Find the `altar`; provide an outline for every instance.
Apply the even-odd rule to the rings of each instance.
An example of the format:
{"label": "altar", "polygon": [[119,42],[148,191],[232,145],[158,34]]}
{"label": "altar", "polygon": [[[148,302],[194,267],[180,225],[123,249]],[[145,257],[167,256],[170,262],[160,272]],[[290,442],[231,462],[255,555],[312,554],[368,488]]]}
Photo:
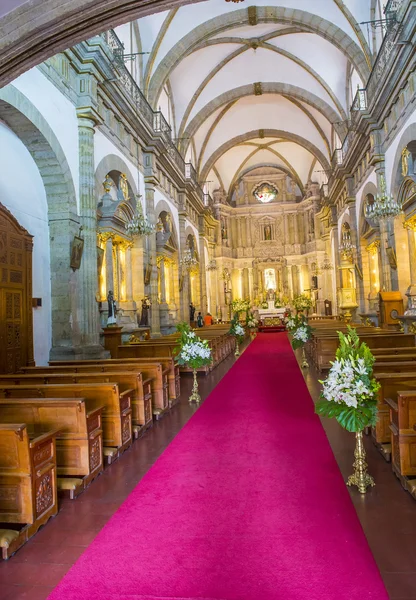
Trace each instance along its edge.
{"label": "altar", "polygon": [[275,308],[274,304],[274,300],[268,300],[268,308],[262,308],[258,310],[260,320],[264,320],[266,318],[280,318],[282,319],[284,315],[286,310],[284,307],[280,308]]}

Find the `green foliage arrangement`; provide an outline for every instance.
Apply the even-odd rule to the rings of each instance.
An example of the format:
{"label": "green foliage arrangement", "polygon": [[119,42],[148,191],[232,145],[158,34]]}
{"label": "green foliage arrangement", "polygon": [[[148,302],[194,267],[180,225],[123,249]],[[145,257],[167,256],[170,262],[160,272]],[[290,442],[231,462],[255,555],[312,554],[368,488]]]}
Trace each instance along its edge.
{"label": "green foliage arrangement", "polygon": [[373,366],[375,359],[367,345],[361,342],[355,329],[349,326],[347,334],[339,333],[340,344],[336,354],[336,359],[332,364],[327,379],[320,382],[323,386],[321,397],[315,408],[317,414],[331,418],[335,418],[342,427],[351,432],[361,432],[364,428],[376,425],[377,415],[377,395],[380,385],[373,376]]}
{"label": "green foliage arrangement", "polygon": [[310,310],[312,307],[312,300],[305,294],[300,294],[296,296],[295,296],[293,300],[293,305],[297,312],[299,312],[305,310]]}
{"label": "green foliage arrangement", "polygon": [[207,341],[198,337],[186,322],[177,324],[177,330],[180,334],[179,344],[175,351],[175,361],[182,366],[187,366],[193,369],[197,369],[212,363],[212,352]]}
{"label": "green foliage arrangement", "polygon": [[244,339],[245,333],[245,331],[241,324],[240,324],[238,320],[238,316],[237,315],[232,319],[231,324],[231,326],[229,332],[229,334],[237,338],[238,343],[242,343]]}

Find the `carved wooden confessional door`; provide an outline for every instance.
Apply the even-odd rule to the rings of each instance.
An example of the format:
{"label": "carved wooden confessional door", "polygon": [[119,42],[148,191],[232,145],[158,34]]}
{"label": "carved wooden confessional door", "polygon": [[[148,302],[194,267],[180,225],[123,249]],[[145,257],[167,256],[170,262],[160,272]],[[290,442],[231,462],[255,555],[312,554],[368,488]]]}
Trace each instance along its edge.
{"label": "carved wooden confessional door", "polygon": [[4,206],[0,203],[0,373],[12,373],[17,371],[23,366],[33,365],[33,334],[32,311],[32,236],[24,229]]}

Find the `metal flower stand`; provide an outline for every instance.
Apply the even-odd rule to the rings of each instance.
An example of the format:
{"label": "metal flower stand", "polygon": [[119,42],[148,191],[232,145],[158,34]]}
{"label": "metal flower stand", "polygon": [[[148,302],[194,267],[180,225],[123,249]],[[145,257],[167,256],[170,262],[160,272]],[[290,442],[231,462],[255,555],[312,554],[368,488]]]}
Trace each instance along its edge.
{"label": "metal flower stand", "polygon": [[189,398],[189,403],[195,402],[196,403],[200,403],[201,399],[198,390],[197,369],[193,369],[193,385],[192,392]]}
{"label": "metal flower stand", "polygon": [[361,494],[365,494],[367,491],[367,487],[373,487],[375,484],[373,477],[367,473],[367,464],[365,460],[366,455],[363,443],[363,432],[361,431],[356,432],[356,445],[354,453],[355,460],[353,464],[354,468],[354,473],[348,478],[347,485],[350,486],[356,486]]}

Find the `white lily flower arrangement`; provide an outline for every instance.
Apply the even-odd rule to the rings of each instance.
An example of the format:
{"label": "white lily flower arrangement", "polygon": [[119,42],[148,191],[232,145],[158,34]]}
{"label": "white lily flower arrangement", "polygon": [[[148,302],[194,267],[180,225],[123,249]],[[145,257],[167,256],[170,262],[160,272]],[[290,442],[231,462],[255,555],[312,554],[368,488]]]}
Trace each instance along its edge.
{"label": "white lily flower arrangement", "polygon": [[348,334],[339,333],[340,344],[326,380],[320,382],[323,386],[320,400],[316,405],[316,411],[318,415],[336,418],[340,425],[349,431],[356,432],[362,431],[365,427],[374,426],[377,418],[377,393],[380,386],[373,376],[374,357],[365,343],[361,343],[355,329],[348,327]]}
{"label": "white lily flower arrangement", "polygon": [[180,365],[189,367],[193,369],[197,369],[203,366],[208,365],[212,362],[212,353],[207,340],[203,340],[192,331],[187,323],[182,323],[177,326],[177,330],[181,333],[180,344],[178,348],[175,360]]}

